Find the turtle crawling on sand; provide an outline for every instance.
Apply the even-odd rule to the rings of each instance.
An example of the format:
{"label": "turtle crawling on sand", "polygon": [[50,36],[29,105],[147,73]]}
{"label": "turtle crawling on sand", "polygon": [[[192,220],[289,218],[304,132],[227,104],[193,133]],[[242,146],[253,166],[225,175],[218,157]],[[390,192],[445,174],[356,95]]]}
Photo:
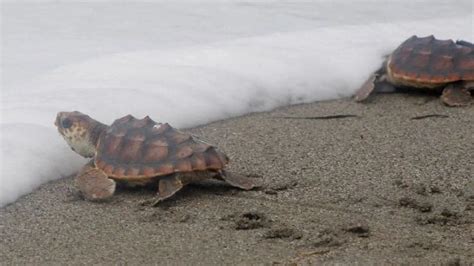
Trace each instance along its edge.
{"label": "turtle crawling on sand", "polygon": [[191,182],[212,178],[223,180],[233,186],[247,190],[260,186],[257,180],[226,172],[224,168],[230,159],[215,147],[177,130],[166,123],[157,123],[148,117],[139,120],[130,115],[115,120],[112,125],[108,126],[97,121],[82,113],[76,111],[58,113],[55,123],[60,133],[73,150],[84,157],[93,158],[77,175],[75,181],[78,188],[87,200],[102,200],[111,197],[115,191],[116,181],[125,182],[133,185],[158,184],[158,190],[157,203],[172,196],[185,185]]}
{"label": "turtle crawling on sand", "polygon": [[441,40],[435,39],[433,35],[421,38],[413,36],[402,43],[393,53],[389,55],[383,66],[370,77],[355,94],[355,101],[362,101],[366,99],[375,88],[383,83],[398,87],[416,90],[422,89],[435,90],[443,89],[441,99],[447,106],[464,106],[470,104],[471,100],[470,90],[474,89],[474,44],[464,41]]}

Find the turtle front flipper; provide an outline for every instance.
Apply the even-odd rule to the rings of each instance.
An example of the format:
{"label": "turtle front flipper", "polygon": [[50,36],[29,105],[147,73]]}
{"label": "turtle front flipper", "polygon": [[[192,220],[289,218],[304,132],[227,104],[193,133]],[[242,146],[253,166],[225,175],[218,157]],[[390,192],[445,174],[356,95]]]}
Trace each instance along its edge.
{"label": "turtle front flipper", "polygon": [[464,86],[464,84],[456,83],[455,84],[451,84],[445,87],[442,93],[441,98],[444,104],[454,107],[461,106],[466,106],[470,104],[471,100],[471,95],[468,87]]}
{"label": "turtle front flipper", "polygon": [[116,183],[111,179],[101,170],[94,167],[93,163],[89,163],[83,167],[83,169],[76,175],[75,182],[76,186],[87,200],[96,201],[104,200],[110,198],[114,193],[116,187]]}
{"label": "turtle front flipper", "polygon": [[259,180],[252,178],[245,177],[241,175],[238,174],[225,171],[222,170],[220,174],[215,177],[223,180],[232,186],[237,187],[246,190],[250,190],[254,188],[261,187],[263,183]]}
{"label": "turtle front flipper", "polygon": [[372,93],[375,88],[375,83],[377,79],[378,75],[377,73],[373,73],[363,84],[356,92],[354,96],[355,101],[359,102],[364,100],[368,98],[368,96]]}

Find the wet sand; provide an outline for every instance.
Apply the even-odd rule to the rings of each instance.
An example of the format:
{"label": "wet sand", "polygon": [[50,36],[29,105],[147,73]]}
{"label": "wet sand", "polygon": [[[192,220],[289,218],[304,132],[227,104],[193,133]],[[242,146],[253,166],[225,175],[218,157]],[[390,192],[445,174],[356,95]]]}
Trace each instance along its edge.
{"label": "wet sand", "polygon": [[[48,183],[37,190],[0,210],[0,264],[135,264],[197,264],[201,265],[294,263],[301,264],[333,263],[354,264],[410,263],[466,265],[474,263],[474,105],[466,108],[446,108],[434,95],[388,94],[375,96],[368,104],[359,104],[346,99],[287,107],[264,113],[253,114],[187,130],[222,148],[232,160],[229,170],[257,178],[263,178],[264,187],[254,191],[240,191],[219,182],[206,182],[188,186],[171,199],[156,207],[140,204],[144,200],[152,198],[155,192],[150,189],[119,188],[117,193],[109,202],[91,203],[83,200],[74,192],[72,176]],[[330,119],[314,119],[315,116],[357,115]]]}

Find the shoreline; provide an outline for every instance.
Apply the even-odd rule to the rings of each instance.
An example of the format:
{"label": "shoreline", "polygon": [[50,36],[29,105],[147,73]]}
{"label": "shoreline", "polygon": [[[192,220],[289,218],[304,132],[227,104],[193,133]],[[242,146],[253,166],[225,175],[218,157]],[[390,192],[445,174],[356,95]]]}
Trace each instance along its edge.
{"label": "shoreline", "polygon": [[[65,264],[97,263],[102,264],[130,263],[161,264],[214,264],[308,263],[433,264],[457,262],[467,264],[474,262],[472,234],[474,187],[472,157],[474,146],[474,105],[464,108],[449,108],[442,105],[437,96],[393,93],[376,95],[366,104],[356,103],[347,98],[278,108],[270,112],[254,113],[183,130],[198,136],[222,149],[232,159],[228,169],[250,176],[263,178],[264,187],[258,190],[242,191],[218,182],[205,182],[188,186],[158,207],[143,206],[140,202],[153,197],[155,191],[148,189],[120,189],[110,201],[98,204],[80,200],[72,190],[73,179],[69,177],[47,183],[35,191],[0,209],[0,229],[1,233],[0,264],[50,263]],[[329,119],[313,119],[330,115],[358,115]]]}

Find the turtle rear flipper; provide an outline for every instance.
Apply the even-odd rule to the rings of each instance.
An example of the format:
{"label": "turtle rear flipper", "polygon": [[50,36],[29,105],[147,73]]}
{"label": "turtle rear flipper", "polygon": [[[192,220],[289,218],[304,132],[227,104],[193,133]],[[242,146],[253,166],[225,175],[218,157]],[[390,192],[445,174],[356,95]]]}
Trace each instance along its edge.
{"label": "turtle rear flipper", "polygon": [[157,202],[156,200],[155,204],[172,196],[177,192],[182,189],[184,185],[181,178],[181,174],[177,173],[169,176],[163,177],[159,180],[158,197]]}
{"label": "turtle rear flipper", "polygon": [[95,168],[88,164],[79,172],[75,179],[76,186],[81,192],[86,199],[93,201],[97,201],[104,200],[112,196],[115,192],[116,184],[113,180],[108,178],[108,177],[102,170]]}
{"label": "turtle rear flipper", "polygon": [[250,190],[254,188],[261,187],[263,183],[259,180],[253,178],[249,178],[238,174],[225,171],[221,171],[220,175],[216,176],[216,178],[224,180],[224,181],[233,186],[236,187],[246,190]]}
{"label": "turtle rear flipper", "polygon": [[176,194],[180,190],[184,187],[183,178],[184,175],[180,173],[177,173],[166,176],[160,177],[158,184],[158,191],[156,199],[142,201],[142,204],[150,205],[155,207],[164,200],[169,198]]}
{"label": "turtle rear flipper", "polygon": [[451,84],[446,87],[443,91],[441,97],[441,99],[446,105],[455,107],[456,106],[466,106],[470,104],[471,100],[471,95],[468,88],[462,84],[457,83],[455,84]]}

